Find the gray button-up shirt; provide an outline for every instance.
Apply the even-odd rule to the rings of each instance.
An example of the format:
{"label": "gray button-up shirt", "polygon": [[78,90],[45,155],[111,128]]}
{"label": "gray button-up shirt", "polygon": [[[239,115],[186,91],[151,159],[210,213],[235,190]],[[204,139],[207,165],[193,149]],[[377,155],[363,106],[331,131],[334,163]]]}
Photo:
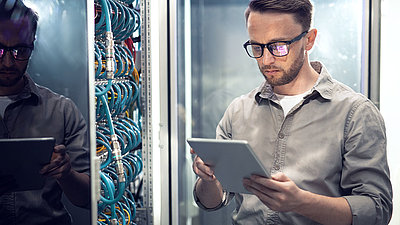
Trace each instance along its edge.
{"label": "gray button-up shirt", "polygon": [[[246,95],[236,98],[227,109],[217,128],[217,138],[247,140],[266,168],[273,173],[280,171],[284,173],[302,189],[321,195],[335,197],[343,196],[348,202],[352,212],[354,225],[369,225],[388,224],[392,211],[392,190],[387,162],[385,129],[384,122],[377,108],[364,96],[355,92],[348,87],[333,79],[320,62],[313,62],[312,66],[321,75],[309,94],[284,117],[284,113],[270,85],[266,82]],[[237,206],[233,214],[233,224],[301,224],[308,225],[317,223],[293,212],[277,213],[266,207],[255,195],[241,194],[235,194]]]}
{"label": "gray button-up shirt", "polygon": [[[72,168],[77,171],[89,174],[89,155],[87,129],[85,121],[82,115],[73,102],[69,99],[55,93],[48,89],[35,84],[27,74],[26,76],[24,90],[16,97],[15,102],[8,105],[4,114],[4,118],[0,118],[0,138],[48,137],[54,137],[57,145],[61,144],[65,145],[70,158]],[[27,224],[32,225],[64,225],[71,224],[71,218],[61,201],[62,191],[60,186],[54,178],[47,178],[43,188],[39,190],[7,193],[0,196],[0,225],[23,225]],[[4,150],[2,154],[8,154]]]}

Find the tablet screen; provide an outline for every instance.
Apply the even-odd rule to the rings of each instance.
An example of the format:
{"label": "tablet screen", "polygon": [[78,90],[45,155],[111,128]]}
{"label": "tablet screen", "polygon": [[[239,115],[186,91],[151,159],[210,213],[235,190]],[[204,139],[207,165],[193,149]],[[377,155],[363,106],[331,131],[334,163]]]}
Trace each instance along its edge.
{"label": "tablet screen", "polygon": [[47,137],[43,138],[24,138],[0,139],[0,150],[1,154],[0,161],[0,171],[2,175],[10,175],[15,179],[16,187],[11,191],[22,191],[40,189],[43,187],[45,179],[39,172],[42,168],[42,167],[50,162],[51,156],[54,149],[55,141],[53,137]]}
{"label": "tablet screen", "polygon": [[187,141],[199,157],[208,165],[210,165],[213,170],[216,177],[227,191],[252,194],[243,187],[242,179],[245,177],[250,177],[252,173],[266,177],[270,177],[269,172],[267,171],[254,153],[247,141],[243,140],[224,140],[216,139],[194,138],[189,138]]}

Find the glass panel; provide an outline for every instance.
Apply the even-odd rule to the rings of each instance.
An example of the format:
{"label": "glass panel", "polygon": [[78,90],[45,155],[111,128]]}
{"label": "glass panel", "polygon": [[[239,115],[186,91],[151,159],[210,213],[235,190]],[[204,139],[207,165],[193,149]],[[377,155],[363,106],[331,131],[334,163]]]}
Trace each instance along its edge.
{"label": "glass panel", "polygon": [[362,87],[363,82],[362,69],[362,49],[364,32],[363,27],[364,9],[363,0],[337,0],[333,1],[319,0],[314,0],[314,27],[318,29],[317,41],[310,56],[310,60],[316,60],[320,61],[326,66],[333,77],[347,85],[357,92],[363,92],[364,87]]}
{"label": "glass panel", "polygon": [[[87,9],[86,1],[61,1],[57,0],[45,1],[25,1],[27,5],[33,8],[39,14],[39,20],[35,48],[28,68],[28,72],[34,81],[43,86],[47,87],[53,91],[72,99],[79,109],[87,122],[88,120],[89,108],[88,87],[88,44],[86,23],[87,19],[86,15]],[[73,219],[73,224],[90,224],[90,211],[74,206],[63,196],[63,201],[71,215]]]}
{"label": "glass panel", "polygon": [[[248,39],[244,16],[248,1],[234,0],[178,0],[178,104],[181,108],[182,116],[178,124],[179,144],[179,149],[185,149],[185,141],[187,137],[200,137],[215,138],[215,129],[229,103],[236,97],[246,93],[257,87],[264,79],[259,71],[255,60],[248,57],[242,46]],[[362,82],[362,57],[364,5],[362,0],[338,0],[332,1],[314,0],[315,6],[315,26],[319,31],[316,45],[310,56],[311,60],[316,59],[323,62],[331,73],[333,77],[346,84],[358,92],[363,91]],[[179,150],[179,184],[180,224],[231,224],[231,214],[235,205],[234,201],[227,207],[215,212],[205,212],[193,206],[192,190],[195,178],[191,169],[192,160],[186,151]]]}
{"label": "glass panel", "polygon": [[86,2],[82,1],[62,1],[54,0],[45,2],[37,1],[27,2],[36,10],[39,15],[39,21],[35,47],[28,69],[28,71],[33,79],[40,84],[49,88],[55,92],[63,95],[72,99],[81,111],[87,121],[88,111],[88,61],[86,17]]}
{"label": "glass panel", "polygon": [[398,90],[398,86],[400,82],[400,78],[398,70],[398,52],[400,52],[400,45],[396,44],[393,44],[393,39],[400,36],[400,29],[392,29],[400,26],[399,14],[400,8],[400,1],[394,0],[386,0],[382,2],[381,38],[381,57],[380,92],[380,109],[385,120],[387,136],[387,142],[388,160],[393,188],[393,198],[394,202],[393,207],[393,214],[390,223],[392,225],[400,224],[400,207],[399,203],[400,197],[400,151],[399,153],[400,146],[399,135],[400,137],[399,127],[400,123],[399,119],[400,111],[400,105],[396,104],[400,97],[400,93]]}

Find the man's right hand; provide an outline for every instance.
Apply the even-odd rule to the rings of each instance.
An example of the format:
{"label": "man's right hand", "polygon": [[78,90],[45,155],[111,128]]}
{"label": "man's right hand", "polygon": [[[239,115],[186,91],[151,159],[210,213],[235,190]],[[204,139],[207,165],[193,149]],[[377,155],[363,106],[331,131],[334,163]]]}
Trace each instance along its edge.
{"label": "man's right hand", "polygon": [[[196,155],[193,161],[193,165],[192,166],[194,173],[198,175],[203,181],[210,182],[215,182],[216,180],[216,176],[215,178],[214,171],[207,165],[206,165],[198,155]],[[190,150],[191,154],[196,154],[194,150],[192,149]]]}
{"label": "man's right hand", "polygon": [[[207,165],[202,161],[200,157],[196,155],[193,161],[193,165],[192,166],[194,173],[198,175],[200,179],[198,181],[195,185],[196,195],[200,201],[203,206],[210,209],[214,208],[221,204],[223,197],[223,192],[222,187],[220,183],[215,176],[213,170]],[[194,150],[191,148],[191,154],[195,154]]]}

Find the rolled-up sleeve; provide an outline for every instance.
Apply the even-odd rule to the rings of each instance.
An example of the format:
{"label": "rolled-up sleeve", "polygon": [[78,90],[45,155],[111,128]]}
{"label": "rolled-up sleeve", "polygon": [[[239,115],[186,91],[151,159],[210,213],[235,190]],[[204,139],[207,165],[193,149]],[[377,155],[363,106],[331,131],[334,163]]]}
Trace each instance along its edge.
{"label": "rolled-up sleeve", "polygon": [[353,218],[353,225],[381,225],[389,223],[392,213],[392,189],[387,160],[385,127],[383,119],[379,111],[368,99],[355,104],[346,121],[343,157],[343,166],[341,182],[341,186],[346,196],[344,196],[350,206]]}

